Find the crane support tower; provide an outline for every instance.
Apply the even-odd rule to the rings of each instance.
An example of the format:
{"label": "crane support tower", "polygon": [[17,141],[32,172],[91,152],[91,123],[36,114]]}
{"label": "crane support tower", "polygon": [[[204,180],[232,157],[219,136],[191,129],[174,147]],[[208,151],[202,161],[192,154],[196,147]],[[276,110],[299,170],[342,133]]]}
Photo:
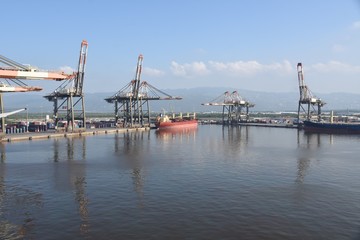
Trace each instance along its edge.
{"label": "crane support tower", "polygon": [[[21,64],[4,56],[0,55],[0,78],[5,80],[0,82],[0,109],[1,113],[4,113],[3,93],[22,92],[40,91],[43,89],[41,87],[33,86],[29,86],[24,82],[27,80],[54,80],[59,81],[71,78],[74,76],[71,74],[66,74],[62,72],[47,71],[41,70],[31,66]],[[4,135],[5,121],[5,117],[1,117],[1,129]]]}
{"label": "crane support tower", "polygon": [[53,102],[53,116],[55,125],[59,131],[62,130],[68,132],[84,131],[86,127],[85,105],[83,89],[86,62],[88,47],[88,43],[85,39],[81,43],[79,60],[78,65],[77,72],[74,73],[71,78],[66,79],[55,91],[49,94],[44,96],[47,100]]}
{"label": "crane support tower", "polygon": [[149,101],[154,100],[179,100],[183,98],[179,97],[175,97],[168,94],[162,91],[145,81],[140,80],[141,76],[143,57],[144,56],[140,54],[138,57],[135,78],[126,85],[116,93],[110,97],[104,99],[109,103],[114,104],[115,122],[117,126],[134,128],[132,127],[149,127],[151,122],[150,117],[150,106]]}
{"label": "crane support tower", "polygon": [[[222,106],[223,110],[222,111],[222,121],[223,125],[237,124],[241,122],[248,121],[249,119],[249,109],[255,106],[254,104],[242,98],[237,91],[232,92],[227,91],[221,95],[213,100],[207,103],[203,103],[202,105],[207,106]],[[243,111],[245,108],[245,112]]]}
{"label": "crane support tower", "polygon": [[326,104],[319,98],[315,97],[308,87],[305,83],[304,81],[304,77],[302,63],[298,63],[297,66],[298,77],[300,96],[298,104],[298,123],[300,123],[300,118],[301,113],[305,115],[306,120],[310,120],[314,115],[316,117],[317,121],[321,121],[321,108]]}

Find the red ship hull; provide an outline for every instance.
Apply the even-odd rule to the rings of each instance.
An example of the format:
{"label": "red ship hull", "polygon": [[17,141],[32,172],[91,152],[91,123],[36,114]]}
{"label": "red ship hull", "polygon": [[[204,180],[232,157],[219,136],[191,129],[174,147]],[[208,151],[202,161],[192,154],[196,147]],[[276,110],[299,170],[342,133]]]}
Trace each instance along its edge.
{"label": "red ship hull", "polygon": [[154,125],[159,129],[173,129],[186,128],[190,128],[197,127],[198,123],[198,121],[194,119],[192,120],[183,120],[167,122],[159,122]]}

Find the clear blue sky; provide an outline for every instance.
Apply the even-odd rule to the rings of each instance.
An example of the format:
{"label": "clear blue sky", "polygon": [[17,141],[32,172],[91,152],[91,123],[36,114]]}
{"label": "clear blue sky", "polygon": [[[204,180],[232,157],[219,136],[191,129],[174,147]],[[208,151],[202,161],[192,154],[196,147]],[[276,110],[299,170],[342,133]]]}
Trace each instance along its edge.
{"label": "clear blue sky", "polygon": [[[308,0],[298,1],[276,0],[190,0],[175,1],[155,0],[114,1],[106,0],[98,1],[92,0],[32,1],[20,0],[18,1],[2,1],[1,6],[1,22],[0,54],[21,63],[33,65],[45,70],[68,69],[76,69],[81,41],[86,38],[89,44],[84,86],[85,92],[116,92],[133,79],[138,55],[144,54],[142,79],[161,89],[204,87],[224,87],[271,92],[298,91],[296,66],[298,62],[303,62],[305,81],[312,91],[317,93],[344,92],[360,93],[360,0]],[[57,87],[59,82],[31,81],[30,85],[44,86],[46,93]]]}

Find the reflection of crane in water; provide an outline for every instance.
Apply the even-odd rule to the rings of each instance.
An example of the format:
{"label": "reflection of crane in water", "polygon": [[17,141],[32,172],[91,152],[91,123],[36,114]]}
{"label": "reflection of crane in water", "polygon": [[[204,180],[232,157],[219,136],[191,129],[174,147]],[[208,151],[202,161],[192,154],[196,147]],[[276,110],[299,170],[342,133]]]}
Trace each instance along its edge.
{"label": "reflection of crane in water", "polygon": [[[321,144],[320,138],[320,134],[303,134],[304,138],[305,136],[306,143],[302,145],[302,141],[300,139],[300,134],[298,131],[298,157],[297,166],[298,170],[297,175],[296,182],[302,183],[304,180],[306,173],[310,167],[311,162],[312,158],[313,158],[311,154],[313,150],[312,147],[320,148]],[[317,151],[317,149],[314,150]]]}
{"label": "reflection of crane in water", "polygon": [[[62,185],[67,183],[67,185],[75,188],[75,200],[79,205],[79,213],[81,220],[80,228],[80,232],[84,234],[88,232],[89,224],[88,210],[87,207],[88,203],[88,199],[86,195],[86,177],[85,168],[86,164],[79,164],[77,161],[77,155],[74,150],[81,149],[81,159],[83,162],[86,158],[86,137],[81,137],[79,138],[67,138],[66,151],[60,148],[64,145],[62,141],[58,139],[54,139],[54,162],[57,163],[64,161],[66,161],[68,169],[66,170],[59,168],[57,164],[54,165],[58,168],[55,169],[60,171],[55,173],[55,179],[57,183]],[[66,153],[66,156],[61,156],[61,153]],[[81,144],[80,149],[77,144],[77,143]],[[70,175],[63,175],[67,173]]]}
{"label": "reflection of crane in water", "polygon": [[149,100],[180,100],[180,97],[174,97],[162,91],[151,85],[147,81],[140,82],[142,67],[143,56],[139,54],[136,71],[135,77],[136,78],[129,83],[112,96],[105,99],[108,103],[114,103],[115,113],[115,120],[116,124],[120,120],[124,121],[122,123],[125,127],[129,127],[140,126],[142,127],[150,125],[150,109]]}
{"label": "reflection of crane in water", "polygon": [[296,181],[297,182],[301,183],[304,182],[304,179],[307,171],[310,166],[310,164],[311,160],[309,158],[305,157],[300,157],[299,159],[298,157],[297,165],[298,169]]}
{"label": "reflection of crane in water", "polygon": [[150,138],[150,131],[142,132],[130,132],[124,133],[123,138],[120,142],[119,134],[115,137],[115,152],[119,157],[121,161],[121,164],[125,163],[125,168],[131,168],[132,170],[131,174],[134,186],[135,191],[138,195],[140,203],[138,204],[142,205],[143,194],[144,178],[143,162],[144,156],[140,156],[139,154],[144,153],[144,150],[138,151],[139,147],[142,147],[138,145],[149,141],[144,141],[144,137]]}
{"label": "reflection of crane in water", "polygon": [[[246,143],[248,142],[248,134],[249,129],[248,126],[231,126],[227,127],[223,127],[223,139],[225,142],[225,128],[227,128],[227,137],[229,142],[235,142],[233,143],[242,142],[242,139],[246,141],[243,142]],[[244,136],[242,135],[245,135],[245,139],[243,139]]]}
{"label": "reflection of crane in water", "polygon": [[[213,100],[209,102],[201,104],[207,106],[222,106],[223,108],[222,115],[222,119],[223,125],[228,124],[237,124],[242,121],[244,121],[243,116],[245,116],[245,121],[249,121],[249,108],[254,107],[255,105],[246,100],[242,97],[240,95],[237,91],[233,91],[231,94],[228,90],[226,92]],[[243,109],[245,109],[245,113],[244,114]]]}
{"label": "reflection of crane in water", "polygon": [[0,143],[0,163],[4,163],[6,159],[6,152],[5,145],[2,143]]}
{"label": "reflection of crane in water", "polygon": [[[310,105],[313,109],[313,111],[316,111],[314,106],[317,106],[317,120],[320,121],[321,119],[321,107],[325,105],[325,101],[324,103],[320,98],[316,98],[312,93],[306,84],[305,85],[304,79],[302,63],[298,63],[297,68],[299,85],[300,97],[298,105],[298,124],[299,122],[301,109],[306,115],[306,120],[311,120],[311,116]],[[305,105],[308,107],[306,109],[302,106]]]}
{"label": "reflection of crane in water", "polygon": [[226,147],[227,151],[230,151],[237,155],[238,155],[240,150],[243,153],[243,151],[247,151],[247,146],[249,139],[249,127],[247,126],[224,126],[222,129],[222,134],[223,142],[227,144],[223,145]]}

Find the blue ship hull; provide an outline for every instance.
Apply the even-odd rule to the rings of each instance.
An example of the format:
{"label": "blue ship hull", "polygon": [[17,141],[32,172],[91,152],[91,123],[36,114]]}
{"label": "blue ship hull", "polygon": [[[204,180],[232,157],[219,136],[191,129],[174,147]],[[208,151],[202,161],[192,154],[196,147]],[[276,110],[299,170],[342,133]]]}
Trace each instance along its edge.
{"label": "blue ship hull", "polygon": [[360,123],[328,123],[318,122],[308,121],[304,121],[303,129],[307,132],[327,133],[344,134],[360,134]]}

